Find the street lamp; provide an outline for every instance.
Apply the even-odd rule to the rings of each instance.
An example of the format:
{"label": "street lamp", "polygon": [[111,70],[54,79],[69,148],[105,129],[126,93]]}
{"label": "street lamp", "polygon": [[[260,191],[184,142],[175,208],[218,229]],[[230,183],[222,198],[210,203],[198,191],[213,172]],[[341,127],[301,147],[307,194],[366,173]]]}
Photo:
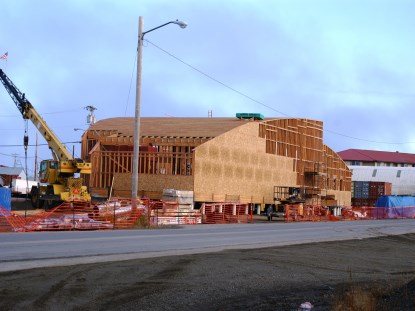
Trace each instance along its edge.
{"label": "street lamp", "polygon": [[144,32],[142,31],[143,27],[143,18],[141,15],[139,18],[138,40],[137,57],[137,70],[136,93],[135,118],[134,129],[134,148],[133,161],[132,184],[132,200],[133,206],[136,206],[138,187],[139,155],[140,133],[140,114],[141,92],[141,85],[142,63],[142,46],[144,35],[150,32],[165,26],[169,24],[175,24],[179,26],[183,29],[187,27],[187,23],[177,20],[168,22],[159,26]]}

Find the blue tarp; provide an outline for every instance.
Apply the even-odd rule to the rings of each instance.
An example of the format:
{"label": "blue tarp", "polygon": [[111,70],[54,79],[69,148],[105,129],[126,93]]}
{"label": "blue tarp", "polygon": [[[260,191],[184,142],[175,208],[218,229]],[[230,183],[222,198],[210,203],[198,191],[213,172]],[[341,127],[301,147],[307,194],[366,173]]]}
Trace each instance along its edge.
{"label": "blue tarp", "polygon": [[376,202],[376,207],[415,207],[415,197],[413,196],[383,196],[379,198],[378,198]]}
{"label": "blue tarp", "polygon": [[11,209],[11,189],[7,188],[0,187],[0,207],[10,211]]}
{"label": "blue tarp", "polygon": [[415,218],[415,196],[381,196],[376,202],[376,207],[383,210],[384,216],[386,218]]}

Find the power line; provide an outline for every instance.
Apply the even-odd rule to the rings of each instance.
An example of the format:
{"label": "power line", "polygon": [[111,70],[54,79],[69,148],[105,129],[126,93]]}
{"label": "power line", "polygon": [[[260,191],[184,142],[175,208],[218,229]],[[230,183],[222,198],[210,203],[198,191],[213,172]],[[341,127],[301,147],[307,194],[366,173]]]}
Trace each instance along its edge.
{"label": "power line", "polygon": [[[55,111],[51,112],[43,112],[42,115],[55,114],[62,114],[66,113],[75,112],[79,110],[79,109],[83,109],[85,107],[81,107],[81,108],[72,109],[68,110]],[[0,117],[20,117],[22,116],[17,113],[14,115],[4,115],[0,114]]]}
{"label": "power line", "polygon": [[137,53],[135,53],[135,58],[132,70],[132,74],[131,75],[129,88],[127,98],[125,109],[124,116],[126,116],[127,112],[128,105],[131,91],[132,85],[134,74],[135,69],[137,60]]}
{"label": "power line", "polygon": [[[147,38],[143,40],[147,42],[171,57],[199,73],[213,81],[234,92],[260,105],[280,114],[290,118],[296,118],[286,113],[280,111],[256,99],[255,99],[248,95],[234,88],[206,73],[176,56],[164,49],[148,40]],[[411,144],[415,144],[415,142],[392,142],[378,141],[360,138],[340,133],[327,129],[323,128],[323,131],[336,135],[356,140],[373,143],[382,144],[398,145]],[[409,96],[415,96],[415,95],[406,95]]]}
{"label": "power line", "polygon": [[[14,145],[0,145],[0,147],[21,147],[24,145],[22,144],[18,144]],[[32,147],[39,146],[48,146],[48,144],[47,143],[44,143],[40,144],[29,144],[28,146]],[[83,142],[79,141],[73,141],[71,142],[62,142],[63,145],[68,144],[72,144],[74,143],[79,144]]]}
{"label": "power line", "polygon": [[[24,158],[24,156],[19,156],[14,154],[12,155],[10,154],[0,153],[0,155],[10,157]],[[27,157],[30,158],[35,158],[33,157]]]}

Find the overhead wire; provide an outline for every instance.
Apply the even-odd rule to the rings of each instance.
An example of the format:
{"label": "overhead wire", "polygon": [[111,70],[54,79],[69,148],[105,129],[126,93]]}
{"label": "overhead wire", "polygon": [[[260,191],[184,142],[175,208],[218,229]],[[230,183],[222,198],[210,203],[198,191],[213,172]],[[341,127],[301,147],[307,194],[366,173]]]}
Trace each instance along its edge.
{"label": "overhead wire", "polygon": [[[4,144],[6,145],[0,145],[0,147],[20,147],[24,145],[22,144],[17,144],[13,145],[9,144]],[[39,144],[29,144],[27,145],[31,147],[40,146],[48,146],[48,144],[46,143],[43,143]],[[68,144],[75,144],[73,143],[79,144],[83,142],[79,141],[70,141],[68,142],[62,142],[63,145]]]}
{"label": "overhead wire", "polygon": [[[183,60],[152,42],[147,39],[143,40],[147,42],[164,53],[185,65],[195,71],[206,77],[211,80],[236,93],[260,105],[280,114],[286,117],[299,119],[288,114],[278,110],[273,107],[266,104],[248,95],[243,92],[238,90],[219,80]],[[356,140],[373,143],[381,144],[398,145],[411,144],[415,144],[415,142],[394,142],[380,141],[365,139],[344,134],[331,130],[324,128],[323,127],[323,131],[336,135]]]}
{"label": "overhead wire", "polygon": [[[9,157],[13,157],[14,158],[15,157],[20,158],[24,158],[21,156],[12,155],[10,154],[0,153],[0,155]],[[30,157],[30,156],[27,158],[34,158],[34,156]]]}
{"label": "overhead wire", "polygon": [[[80,107],[80,108],[65,110],[57,111],[47,112],[43,112],[42,115],[49,114],[59,114],[73,112],[80,110],[78,109],[82,109],[85,107]],[[17,113],[16,114],[10,115],[4,115],[0,114],[0,117],[20,117],[21,119],[21,115]]]}
{"label": "overhead wire", "polygon": [[125,109],[124,116],[126,116],[127,112],[128,105],[131,92],[132,84],[135,70],[137,59],[137,53],[135,56],[132,72],[131,75],[129,88],[127,98]]}

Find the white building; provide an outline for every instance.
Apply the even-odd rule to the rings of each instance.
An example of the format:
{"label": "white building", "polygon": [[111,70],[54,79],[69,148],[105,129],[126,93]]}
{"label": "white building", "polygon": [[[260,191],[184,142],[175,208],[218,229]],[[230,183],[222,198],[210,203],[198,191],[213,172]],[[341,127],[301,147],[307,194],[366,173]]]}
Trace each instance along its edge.
{"label": "white building", "polygon": [[367,181],[388,182],[392,184],[391,195],[415,195],[415,154],[402,153],[398,152],[390,152],[367,150],[349,149],[344,151],[338,152],[338,154],[348,166],[352,173],[352,181]]}

